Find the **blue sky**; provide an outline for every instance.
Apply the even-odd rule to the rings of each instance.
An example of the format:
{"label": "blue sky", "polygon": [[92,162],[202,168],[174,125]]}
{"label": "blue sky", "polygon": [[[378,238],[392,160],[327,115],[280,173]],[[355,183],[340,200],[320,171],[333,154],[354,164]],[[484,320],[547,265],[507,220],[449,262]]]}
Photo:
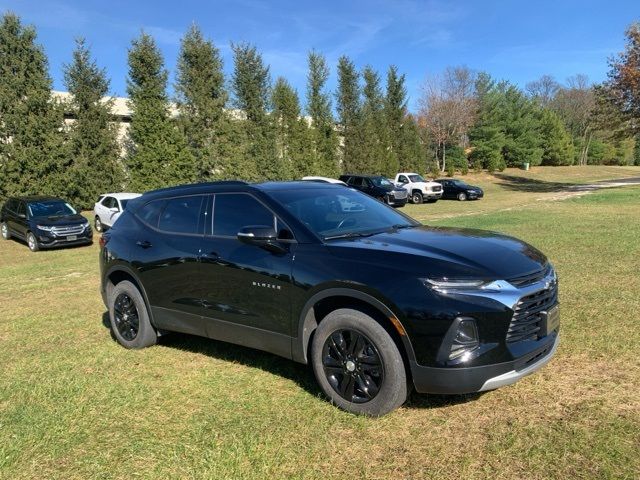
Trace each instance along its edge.
{"label": "blue sky", "polygon": [[284,75],[304,98],[307,52],[313,48],[325,54],[332,68],[331,89],[336,83],[335,67],[338,56],[349,55],[359,67],[369,64],[384,74],[389,64],[395,64],[407,77],[407,84],[413,108],[425,77],[441,72],[447,65],[465,65],[473,69],[487,71],[495,77],[507,79],[521,86],[547,73],[562,81],[573,74],[584,73],[595,83],[606,78],[607,58],[624,47],[624,29],[634,20],[640,20],[640,3],[636,1],[473,1],[387,0],[261,1],[257,0],[219,1],[150,1],[0,0],[0,11],[14,10],[27,23],[34,24],[48,56],[55,89],[63,90],[62,64],[70,60],[75,37],[85,36],[100,66],[107,67],[113,95],[126,95],[126,54],[131,40],[143,29],[154,36],[163,52],[172,83],[181,34],[195,21],[222,51],[227,74],[232,70],[230,42],[247,41],[256,45],[270,65],[272,78]]}

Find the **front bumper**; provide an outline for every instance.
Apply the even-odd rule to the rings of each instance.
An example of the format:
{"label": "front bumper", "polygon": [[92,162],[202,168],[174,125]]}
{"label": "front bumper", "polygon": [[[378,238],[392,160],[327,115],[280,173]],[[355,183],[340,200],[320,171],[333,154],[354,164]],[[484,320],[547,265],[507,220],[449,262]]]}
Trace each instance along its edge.
{"label": "front bumper", "polygon": [[559,341],[559,333],[553,333],[548,336],[549,340],[535,350],[513,361],[490,365],[461,368],[438,368],[421,366],[414,362],[410,362],[411,371],[416,391],[420,393],[445,394],[462,394],[486,391],[512,384],[538,370],[549,362],[557,349]]}
{"label": "front bumper", "polygon": [[423,193],[423,199],[426,200],[437,200],[441,199],[443,191],[435,192],[430,192],[428,191]]}
{"label": "front bumper", "polygon": [[50,248],[91,244],[93,239],[92,230],[90,229],[76,236],[76,240],[67,240],[67,237],[63,236],[61,237],[49,234],[49,232],[38,231],[37,236],[40,249],[41,248]]}
{"label": "front bumper", "polygon": [[403,198],[397,198],[392,195],[387,195],[386,199],[386,203],[391,206],[396,207],[402,207],[406,205],[408,200],[408,195]]}
{"label": "front bumper", "polygon": [[484,194],[483,192],[468,192],[468,198],[472,200],[475,200],[483,198]]}

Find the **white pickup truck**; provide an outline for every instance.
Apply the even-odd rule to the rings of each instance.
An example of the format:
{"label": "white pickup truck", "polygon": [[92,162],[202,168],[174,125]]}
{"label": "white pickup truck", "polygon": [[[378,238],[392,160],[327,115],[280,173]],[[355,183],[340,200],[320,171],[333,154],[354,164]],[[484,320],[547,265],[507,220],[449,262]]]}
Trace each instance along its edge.
{"label": "white pickup truck", "polygon": [[420,175],[416,173],[404,172],[396,174],[395,183],[408,191],[411,202],[415,204],[420,204],[426,201],[430,203],[434,203],[442,197],[442,185],[436,182],[426,180]]}

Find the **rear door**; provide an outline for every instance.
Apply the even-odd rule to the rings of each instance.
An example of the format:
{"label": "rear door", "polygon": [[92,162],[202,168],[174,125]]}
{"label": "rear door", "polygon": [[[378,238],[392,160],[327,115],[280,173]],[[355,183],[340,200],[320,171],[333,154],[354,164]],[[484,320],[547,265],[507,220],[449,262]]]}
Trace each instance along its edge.
{"label": "rear door", "polygon": [[18,199],[17,205],[16,214],[13,221],[14,223],[14,227],[13,229],[16,234],[22,238],[26,238],[26,235],[29,228],[28,225],[28,214],[26,202]]}
{"label": "rear door", "polygon": [[141,222],[140,228],[133,234],[134,264],[145,288],[154,316],[154,321],[159,328],[201,335],[205,334],[200,315],[202,291],[197,278],[200,249],[203,235],[206,195],[190,195],[152,201],[139,209],[135,214]]}

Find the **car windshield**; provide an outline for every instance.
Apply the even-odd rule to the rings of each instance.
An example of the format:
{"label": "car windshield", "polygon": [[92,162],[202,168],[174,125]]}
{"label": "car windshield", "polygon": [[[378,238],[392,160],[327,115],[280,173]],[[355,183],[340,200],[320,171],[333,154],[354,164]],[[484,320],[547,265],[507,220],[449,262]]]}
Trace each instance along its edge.
{"label": "car windshield", "polygon": [[49,200],[51,201],[33,202],[28,204],[30,216],[35,217],[45,217],[60,216],[73,215],[77,213],[76,210],[67,203],[60,200]]}
{"label": "car windshield", "polygon": [[402,228],[407,228],[419,225],[416,221],[400,213],[367,195],[354,190],[344,189],[315,189],[287,190],[268,192],[272,197],[316,234],[325,240],[371,235],[382,232]]}
{"label": "car windshield", "polygon": [[426,182],[426,181],[421,175],[415,174],[417,175],[409,175],[411,182]]}
{"label": "car windshield", "polygon": [[392,182],[386,178],[382,177],[371,177],[370,179],[372,183],[376,186],[381,187],[388,187],[393,186]]}

